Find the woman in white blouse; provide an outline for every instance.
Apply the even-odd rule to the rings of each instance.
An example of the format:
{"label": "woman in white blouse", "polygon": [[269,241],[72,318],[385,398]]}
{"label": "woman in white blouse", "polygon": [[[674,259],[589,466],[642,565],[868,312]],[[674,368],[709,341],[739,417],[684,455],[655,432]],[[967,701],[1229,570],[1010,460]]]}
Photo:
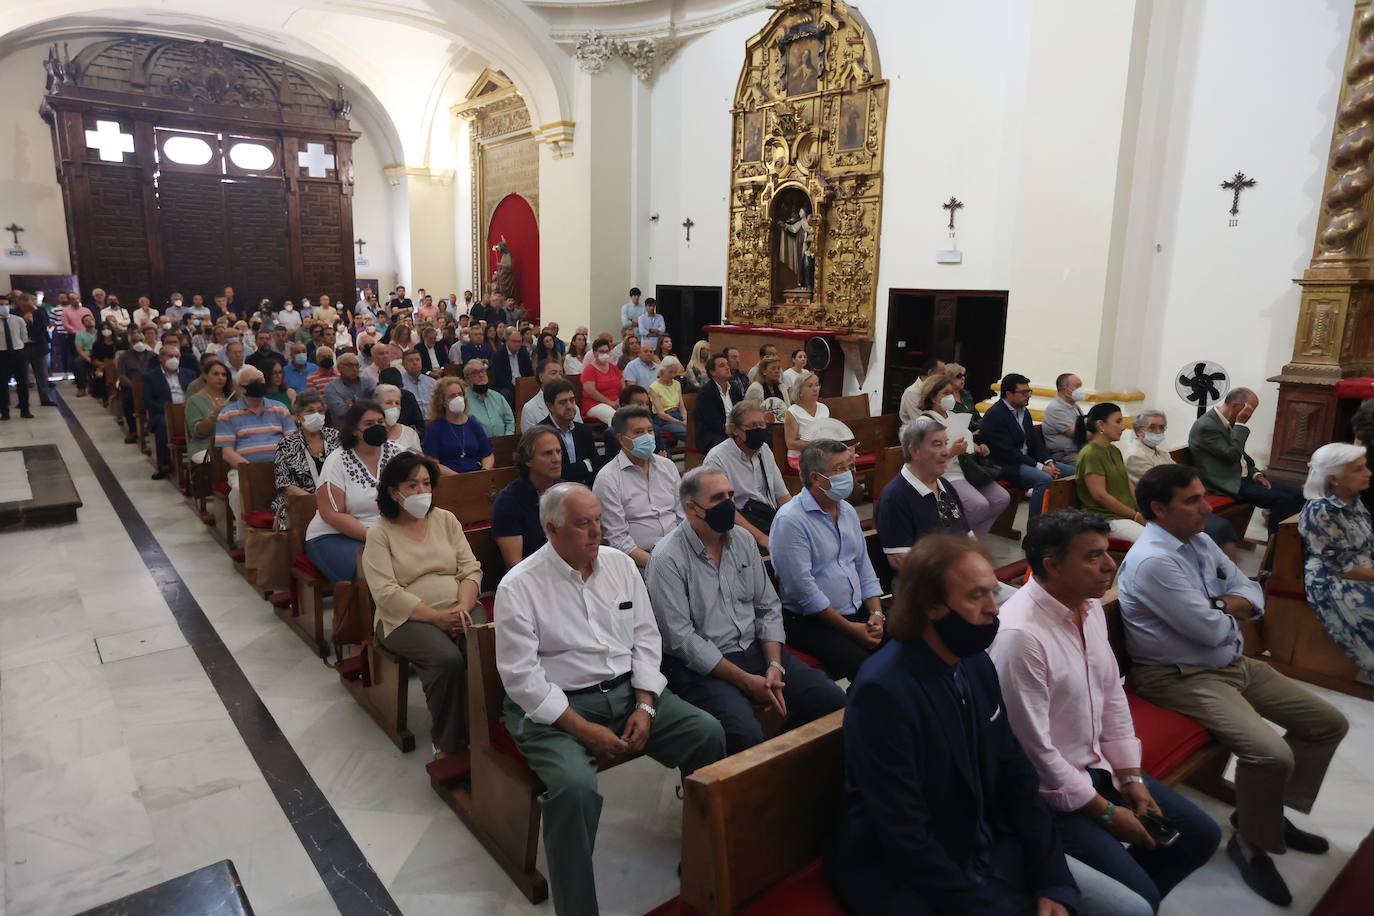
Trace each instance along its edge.
{"label": "woman in white blouse", "polygon": [[855,438],[853,432],[842,422],[831,418],[827,405],[820,401],[820,380],[814,373],[804,373],[795,384],[791,392],[791,402],[783,416],[785,438],[788,451],[788,464],[794,472],[798,470],[800,453],[812,441],[822,438],[832,438],[849,443]]}
{"label": "woman in white blouse", "polygon": [[412,427],[399,422],[402,402],[402,393],[400,388],[390,384],[379,384],[374,391],[374,396],[382,407],[388,440],[405,450],[418,454],[422,453],[421,441],[419,435]]}

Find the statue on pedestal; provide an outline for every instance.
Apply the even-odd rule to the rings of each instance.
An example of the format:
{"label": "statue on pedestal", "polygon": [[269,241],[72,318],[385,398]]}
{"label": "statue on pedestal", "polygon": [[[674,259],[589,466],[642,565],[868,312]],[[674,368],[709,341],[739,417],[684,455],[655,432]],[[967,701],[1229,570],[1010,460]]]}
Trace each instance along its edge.
{"label": "statue on pedestal", "polygon": [[810,229],[806,207],[798,207],[788,219],[776,221],[781,231],[778,242],[778,261],[792,272],[796,279],[797,287],[808,291],[812,290],[814,259],[810,242]]}
{"label": "statue on pedestal", "polygon": [[516,279],[511,251],[503,236],[498,244],[492,247],[492,252],[500,254],[492,274],[491,289],[500,295],[503,300],[508,298],[519,300],[516,285]]}

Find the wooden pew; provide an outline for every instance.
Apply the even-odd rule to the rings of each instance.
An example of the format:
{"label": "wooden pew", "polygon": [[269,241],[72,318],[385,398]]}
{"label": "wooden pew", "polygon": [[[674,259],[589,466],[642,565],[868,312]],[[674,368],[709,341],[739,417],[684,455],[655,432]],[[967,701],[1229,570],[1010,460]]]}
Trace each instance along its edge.
{"label": "wooden pew", "polygon": [[1265,646],[1269,653],[1267,660],[1275,669],[1288,676],[1366,699],[1374,698],[1374,693],[1369,686],[1355,680],[1360,668],[1331,638],[1323,623],[1307,602],[1305,591],[1305,551],[1295,515],[1280,524],[1273,549],[1272,573],[1266,584],[1265,613],[1262,619]]}
{"label": "wooden pew", "polygon": [[214,523],[212,531],[217,541],[227,550],[232,549],[235,539],[235,519],[228,503],[229,487],[227,476],[229,468],[223,458],[221,448],[211,445],[211,466],[210,475],[213,498],[213,507]]}
{"label": "wooden pew", "polygon": [[164,411],[169,453],[171,462],[172,479],[184,496],[191,496],[190,476],[187,461],[186,446],[187,442],[184,404],[168,403]]}
{"label": "wooden pew", "polygon": [[882,449],[876,453],[876,462],[874,468],[873,498],[875,505],[886,487],[894,478],[900,475],[903,463],[901,446],[890,446]]}
{"label": "wooden pew", "polygon": [[435,488],[432,501],[434,506],[447,509],[455,515],[466,530],[475,526],[489,525],[494,501],[501,490],[518,476],[517,468],[509,466],[458,474],[442,475]]}
{"label": "wooden pew", "polygon": [[513,453],[519,439],[519,433],[503,436],[491,437],[490,441],[493,447],[494,468],[509,468],[514,466]]}
{"label": "wooden pew", "polygon": [[539,396],[540,388],[537,378],[521,376],[515,380],[515,399],[514,414],[518,425],[524,405],[533,397]]}
{"label": "wooden pew", "polygon": [[331,585],[320,576],[308,559],[304,547],[307,529],[316,512],[316,498],[310,494],[294,494],[287,497],[287,533],[292,585],[292,600],[287,605],[273,601],[275,612],[321,658],[327,657],[328,649],[324,627],[324,600],[333,590]]}
{"label": "wooden pew", "polygon": [[149,433],[147,413],[143,398],[143,381],[141,376],[136,375],[131,378],[131,390],[136,428],[132,431],[136,434],[139,449],[146,454],[150,451]]}
{"label": "wooden pew", "polygon": [[686,430],[685,435],[684,472],[699,466],[704,462],[705,452],[696,448],[696,433],[694,415],[695,402],[697,394],[683,394],[683,401],[686,418],[685,425]]}
{"label": "wooden pew", "polygon": [[381,728],[403,753],[415,750],[415,737],[408,727],[408,688],[411,670],[408,660],[387,650],[376,637],[375,607],[361,562],[354,584],[355,600],[367,626],[369,636],[358,656],[360,660],[347,671],[341,666],[340,671],[341,682],[362,708]]}
{"label": "wooden pew", "polygon": [[[1206,500],[1215,514],[1221,517],[1231,524],[1236,534],[1239,546],[1251,550],[1255,544],[1248,540],[1246,535],[1254,512],[1254,506],[1225,496],[1209,493]],[[1189,448],[1185,446],[1171,451],[1170,456],[1176,464],[1192,466]]]}
{"label": "wooden pew", "polygon": [[275,468],[272,462],[263,461],[249,463],[240,467],[238,475],[243,514],[240,520],[244,539],[244,556],[235,560],[237,566],[250,584],[257,584],[256,568],[248,565],[247,558],[248,538],[267,540],[284,539],[284,533],[276,531],[274,516],[270,508],[275,496]]}

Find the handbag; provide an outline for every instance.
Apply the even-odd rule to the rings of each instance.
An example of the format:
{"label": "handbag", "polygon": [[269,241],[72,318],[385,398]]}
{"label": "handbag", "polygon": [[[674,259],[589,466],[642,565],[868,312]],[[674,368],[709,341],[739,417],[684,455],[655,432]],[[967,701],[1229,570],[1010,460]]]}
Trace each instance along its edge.
{"label": "handbag", "polygon": [[989,458],[965,453],[958,456],[959,465],[964,478],[969,485],[977,489],[993,484],[999,479],[1001,472],[1000,466]]}

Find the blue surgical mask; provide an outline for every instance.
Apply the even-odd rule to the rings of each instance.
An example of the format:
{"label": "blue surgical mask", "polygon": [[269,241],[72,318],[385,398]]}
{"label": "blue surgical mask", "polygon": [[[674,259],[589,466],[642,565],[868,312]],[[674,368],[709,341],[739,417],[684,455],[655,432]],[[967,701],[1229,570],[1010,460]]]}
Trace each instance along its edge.
{"label": "blue surgical mask", "polygon": [[303,353],[300,353],[293,355],[292,360],[296,367],[303,368],[307,363],[307,355]]}
{"label": "blue surgical mask", "polygon": [[655,453],[655,436],[651,433],[647,433],[634,438],[632,442],[632,454],[637,458],[642,460],[647,459]]}
{"label": "blue surgical mask", "polygon": [[828,479],[831,486],[825,494],[834,501],[844,501],[853,493],[854,483],[854,477],[851,471],[848,470],[832,475]]}

